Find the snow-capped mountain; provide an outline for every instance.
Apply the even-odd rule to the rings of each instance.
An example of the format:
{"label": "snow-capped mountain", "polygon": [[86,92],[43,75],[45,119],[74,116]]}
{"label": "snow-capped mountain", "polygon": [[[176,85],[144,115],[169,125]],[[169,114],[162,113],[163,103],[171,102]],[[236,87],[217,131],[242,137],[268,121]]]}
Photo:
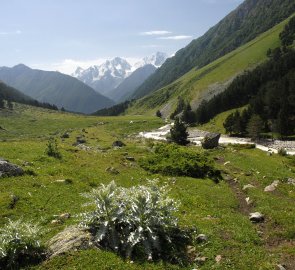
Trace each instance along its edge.
{"label": "snow-capped mountain", "polygon": [[118,57],[111,60],[106,61],[100,65],[95,65],[85,69],[78,67],[72,76],[87,84],[98,92],[108,97],[110,92],[115,89],[127,78],[136,70],[143,67],[147,65],[152,65],[156,68],[160,67],[165,61],[169,57],[164,53],[158,52],[150,56],[146,57],[132,65],[125,59]]}
{"label": "snow-capped mountain", "polygon": [[137,69],[146,65],[150,65],[148,64],[155,66],[157,68],[158,68],[165,62],[168,57],[169,56],[165,53],[161,52],[158,52],[150,56],[148,56],[144,58],[140,61],[138,62],[134,65],[135,69]]}

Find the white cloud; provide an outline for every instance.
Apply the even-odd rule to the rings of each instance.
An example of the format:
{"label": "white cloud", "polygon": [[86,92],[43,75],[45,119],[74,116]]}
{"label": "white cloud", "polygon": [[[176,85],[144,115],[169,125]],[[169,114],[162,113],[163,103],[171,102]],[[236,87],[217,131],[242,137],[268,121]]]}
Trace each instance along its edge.
{"label": "white cloud", "polygon": [[22,31],[20,30],[15,30],[17,31],[9,32],[4,31],[0,32],[0,35],[4,36],[9,35],[18,35],[22,34]]}
{"label": "white cloud", "polygon": [[172,32],[163,30],[156,30],[152,31],[142,32],[139,34],[148,36],[159,35],[165,35],[172,34]]}
{"label": "white cloud", "polygon": [[193,36],[183,35],[176,35],[174,36],[160,37],[157,39],[168,40],[180,40],[191,39],[192,37]]}

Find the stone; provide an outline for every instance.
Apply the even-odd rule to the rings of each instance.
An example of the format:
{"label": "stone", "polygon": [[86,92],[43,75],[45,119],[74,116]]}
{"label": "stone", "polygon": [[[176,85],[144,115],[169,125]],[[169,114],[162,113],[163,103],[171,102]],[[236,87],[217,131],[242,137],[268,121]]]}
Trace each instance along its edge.
{"label": "stone", "polygon": [[203,148],[206,149],[212,149],[218,147],[219,143],[219,140],[221,135],[220,133],[211,133],[207,134],[204,138],[201,143]]}
{"label": "stone", "polygon": [[59,216],[60,221],[61,220],[65,220],[70,218],[71,216],[71,214],[69,213],[64,213],[60,215]]}
{"label": "stone", "polygon": [[127,146],[121,141],[118,140],[113,142],[112,147],[122,147]]}
{"label": "stone", "polygon": [[106,170],[106,172],[108,172],[115,175],[119,174],[119,172],[116,168],[112,167],[108,167]]}
{"label": "stone", "polygon": [[131,161],[135,161],[135,158],[133,157],[127,156],[129,157],[124,157],[127,159],[125,160]]}
{"label": "stone", "polygon": [[253,185],[249,184],[248,184],[244,186],[243,189],[244,190],[255,188]]}
{"label": "stone", "polygon": [[245,200],[247,204],[248,205],[250,205],[254,202],[249,198],[251,197],[247,197]]}
{"label": "stone", "polygon": [[231,161],[228,161],[223,164],[225,166],[231,163],[229,162]]}
{"label": "stone", "polygon": [[220,264],[219,263],[221,262],[222,258],[222,256],[221,255],[217,255],[215,258],[216,263]]}
{"label": "stone", "polygon": [[249,218],[252,223],[259,223],[264,221],[264,215],[259,212],[254,212],[256,213],[250,213]]}
{"label": "stone", "polygon": [[48,254],[49,258],[52,258],[56,256],[64,254],[70,251],[84,250],[90,248],[95,247],[94,240],[93,236],[87,231],[76,226],[69,226],[52,238],[48,243]]}
{"label": "stone", "polygon": [[204,234],[200,234],[196,237],[196,241],[199,243],[203,243],[208,241],[208,237]]}
{"label": "stone", "polygon": [[65,138],[70,138],[70,134],[66,132],[66,134],[65,132],[62,136],[61,134],[61,138],[67,139]]}
{"label": "stone", "polygon": [[271,192],[275,191],[277,187],[280,182],[279,180],[275,180],[272,184],[266,187],[265,186],[264,192]]}
{"label": "stone", "polygon": [[63,222],[59,219],[55,219],[51,221],[51,224],[54,225],[58,225],[62,223]]}
{"label": "stone", "polygon": [[77,138],[76,142],[78,143],[76,144],[82,144],[86,143],[86,140],[83,138]]}
{"label": "stone", "polygon": [[287,270],[284,265],[278,264],[277,267],[278,270]]}
{"label": "stone", "polygon": [[294,185],[295,187],[295,179],[289,178],[288,177],[287,183],[290,185]]}
{"label": "stone", "polygon": [[19,166],[9,162],[10,161],[5,160],[1,158],[0,159],[0,177],[7,177],[16,176],[20,176],[24,174],[24,170],[20,167]]}

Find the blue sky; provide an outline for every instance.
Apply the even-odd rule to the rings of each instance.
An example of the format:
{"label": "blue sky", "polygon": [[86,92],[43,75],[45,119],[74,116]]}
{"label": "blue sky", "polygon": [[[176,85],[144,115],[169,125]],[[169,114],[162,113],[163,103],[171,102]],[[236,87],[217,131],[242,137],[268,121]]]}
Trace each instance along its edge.
{"label": "blue sky", "polygon": [[191,40],[204,34],[207,30],[240,4],[243,0],[124,0],[10,0],[1,2],[0,31],[0,66],[11,66],[21,63],[37,68],[51,70],[59,70],[68,74],[78,65],[85,67],[116,56],[124,57],[134,60],[151,54],[157,51],[163,51],[170,55],[188,44]]}

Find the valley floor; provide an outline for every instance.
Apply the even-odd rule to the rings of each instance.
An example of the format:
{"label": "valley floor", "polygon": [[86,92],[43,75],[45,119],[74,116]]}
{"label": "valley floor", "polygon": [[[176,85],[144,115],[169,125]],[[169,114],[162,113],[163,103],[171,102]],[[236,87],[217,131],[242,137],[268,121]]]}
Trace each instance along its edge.
{"label": "valley floor", "polygon": [[[223,179],[218,185],[209,179],[197,179],[186,177],[171,177],[150,174],[142,169],[138,164],[139,159],[151,153],[153,146],[157,141],[138,137],[139,132],[148,132],[165,125],[159,118],[140,116],[108,117],[87,117],[38,109],[19,105],[12,111],[0,111],[1,128],[0,135],[0,156],[32,172],[22,177],[0,178],[0,227],[7,223],[7,218],[38,222],[46,231],[42,240],[45,242],[69,225],[77,223],[76,215],[82,212],[85,200],[80,194],[100,185],[115,180],[117,184],[126,187],[145,183],[146,179],[159,178],[160,183],[168,183],[171,188],[171,197],[180,200],[181,204],[179,218],[181,226],[196,226],[199,233],[207,234],[209,241],[203,244],[196,244],[195,247],[199,257],[205,257],[204,262],[196,262],[188,267],[166,264],[162,262],[149,263],[137,262],[131,263],[110,252],[99,250],[87,250],[74,252],[46,261],[39,265],[28,267],[32,269],[101,269],[105,270],[110,269],[199,269],[266,270],[277,269],[278,265],[285,265],[285,269],[295,269],[295,187],[291,180],[295,178],[295,161],[294,157],[269,156],[264,152],[257,149],[244,149],[238,146],[228,146],[223,149],[211,150],[206,153],[215,160],[217,168],[222,169]],[[61,161],[44,155],[49,136],[54,136],[57,140],[62,157]],[[258,224],[250,223],[248,215],[253,212],[262,212],[265,216],[265,222]],[[52,219],[63,213],[71,213],[71,218],[60,224],[53,224]],[[275,180],[281,181],[274,192],[264,192],[264,188]],[[112,143],[116,140],[122,140],[127,146],[120,148],[113,148]],[[87,141],[78,147],[73,145],[80,135]],[[12,195],[20,199],[10,208]],[[114,174],[109,172],[108,167],[113,167],[120,173]],[[70,138],[60,139],[65,132],[69,132]],[[126,152],[129,157],[133,157],[135,161],[125,160]],[[251,201],[248,205],[245,198]],[[251,188],[244,187],[251,184]]]}

